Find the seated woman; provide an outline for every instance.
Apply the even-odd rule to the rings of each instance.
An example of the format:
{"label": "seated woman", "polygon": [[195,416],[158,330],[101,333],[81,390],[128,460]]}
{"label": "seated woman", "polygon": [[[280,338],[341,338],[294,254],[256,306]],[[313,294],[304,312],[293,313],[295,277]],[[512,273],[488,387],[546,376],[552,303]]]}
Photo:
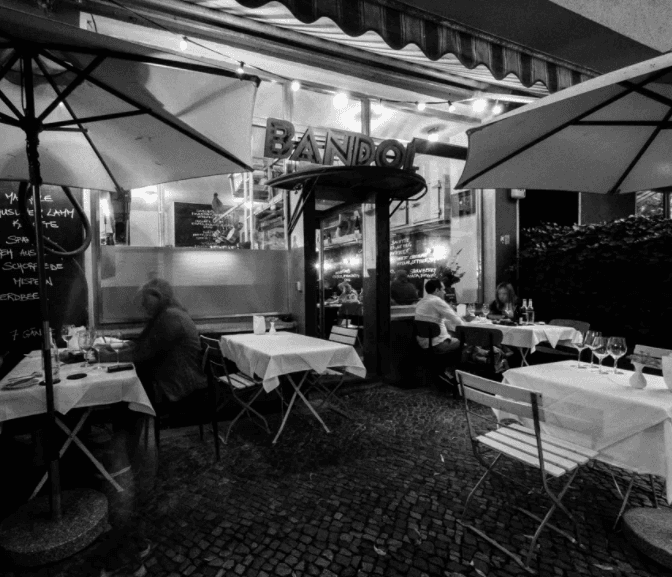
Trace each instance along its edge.
{"label": "seated woman", "polygon": [[152,279],[140,288],[141,305],[149,317],[147,324],[135,343],[132,354],[137,373],[151,397],[160,403],[164,398],[171,402],[180,401],[196,391],[207,388],[207,379],[201,367],[201,348],[198,330],[186,310],[175,297],[172,288],[168,282],[162,279]]}
{"label": "seated woman", "polygon": [[507,319],[512,321],[515,319],[517,306],[517,298],[511,284],[503,282],[497,285],[496,292],[496,297],[489,307],[489,313],[487,317],[493,320],[498,320]]}
{"label": "seated woman", "polygon": [[358,302],[359,299],[355,290],[348,281],[344,281],[338,284],[338,288],[342,291],[338,298],[339,303],[348,302]]}

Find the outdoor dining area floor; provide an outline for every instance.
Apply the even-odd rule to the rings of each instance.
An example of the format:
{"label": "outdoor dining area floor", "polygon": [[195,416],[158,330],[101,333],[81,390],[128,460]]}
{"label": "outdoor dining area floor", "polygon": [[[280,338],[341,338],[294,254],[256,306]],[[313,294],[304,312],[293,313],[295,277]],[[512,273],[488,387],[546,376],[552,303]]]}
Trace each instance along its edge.
{"label": "outdoor dining area floor", "polygon": [[[278,443],[248,420],[240,421],[216,463],[211,434],[201,441],[196,425],[162,431],[160,458],[150,451],[145,456],[144,465],[120,481],[126,489],[122,494],[107,490],[102,481],[97,488],[106,492],[110,505],[110,530],[85,550],[52,566],[29,569],[12,567],[0,558],[8,576],[193,576],[369,576],[510,576],[526,574],[522,568],[457,523],[466,495],[481,474],[469,443],[461,402],[426,388],[405,389],[374,383],[350,391],[346,398],[355,418],[348,419],[333,411],[322,411],[332,434],[327,434],[308,412],[296,414]],[[580,519],[584,550],[548,530],[542,534],[536,567],[540,576],[630,576],[669,575],[669,571],[642,556],[628,542],[620,530],[611,530],[620,504],[607,466],[599,464],[580,474],[566,501]],[[534,522],[513,513],[511,505],[522,504],[533,510],[537,495],[526,495],[499,484],[486,484],[472,512],[503,545],[521,550],[528,544]],[[650,506],[647,478],[637,480],[630,502],[635,506]],[[523,469],[511,464],[510,476],[520,475]],[[622,472],[612,469],[623,485],[628,483]]]}

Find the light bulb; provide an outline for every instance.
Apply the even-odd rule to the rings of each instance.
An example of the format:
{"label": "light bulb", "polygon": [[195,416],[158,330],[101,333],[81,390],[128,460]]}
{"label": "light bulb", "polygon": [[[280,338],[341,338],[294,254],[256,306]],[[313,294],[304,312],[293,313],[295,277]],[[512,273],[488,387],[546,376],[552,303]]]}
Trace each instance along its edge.
{"label": "light bulb", "polygon": [[180,41],[179,46],[181,51],[186,51],[188,47],[187,37],[182,37]]}
{"label": "light bulb", "polygon": [[382,103],[383,102],[376,102],[372,104],[372,111],[377,115],[381,115],[385,112],[385,108]]}
{"label": "light bulb", "polygon": [[482,112],[486,109],[487,105],[487,100],[483,98],[477,98],[473,103],[472,107],[474,111],[478,113]]}
{"label": "light bulb", "polygon": [[290,87],[292,91],[296,92],[300,90],[301,88],[301,83],[297,80],[293,80],[291,83]]}
{"label": "light bulb", "polygon": [[335,95],[333,99],[333,104],[336,109],[341,109],[347,106],[348,102],[348,99],[346,94],[341,92]]}
{"label": "light bulb", "polygon": [[240,62],[239,66],[236,71],[237,74],[239,75],[243,75],[245,71],[244,70],[244,62]]}
{"label": "light bulb", "polygon": [[493,107],[492,112],[494,115],[498,115],[502,113],[504,109],[503,110],[503,106],[500,104],[498,103]]}
{"label": "light bulb", "polygon": [[456,107],[453,103],[449,103],[448,111],[451,113],[454,113],[456,111]]}
{"label": "light bulb", "polygon": [[417,106],[418,111],[424,111],[426,108],[426,104],[423,102],[419,102],[418,101]]}
{"label": "light bulb", "polygon": [[428,140],[432,142],[434,142],[438,141],[438,134],[435,132],[433,132],[428,135]]}
{"label": "light bulb", "polygon": [[253,207],[253,203],[249,201],[248,201],[244,203],[245,208],[250,209]]}

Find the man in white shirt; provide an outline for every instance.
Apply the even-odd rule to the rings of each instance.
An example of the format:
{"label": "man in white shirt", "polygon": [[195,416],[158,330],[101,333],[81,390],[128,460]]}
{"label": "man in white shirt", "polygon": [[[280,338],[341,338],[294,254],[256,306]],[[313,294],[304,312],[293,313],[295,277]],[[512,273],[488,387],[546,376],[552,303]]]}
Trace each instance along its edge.
{"label": "man in white shirt", "polygon": [[[417,303],[415,311],[415,320],[436,323],[439,327],[440,332],[438,336],[433,338],[434,351],[438,353],[446,353],[457,350],[459,346],[459,339],[455,338],[454,334],[456,326],[466,324],[445,300],[445,291],[442,281],[438,279],[430,279],[425,286],[425,296]],[[417,340],[420,346],[425,349],[429,347],[429,339],[417,336]]]}

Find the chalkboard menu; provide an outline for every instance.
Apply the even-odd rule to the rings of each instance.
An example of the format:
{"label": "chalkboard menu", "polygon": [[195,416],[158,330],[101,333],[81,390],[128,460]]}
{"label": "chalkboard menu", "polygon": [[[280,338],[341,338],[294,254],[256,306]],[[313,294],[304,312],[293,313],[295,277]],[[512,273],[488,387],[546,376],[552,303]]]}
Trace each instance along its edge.
{"label": "chalkboard menu", "polygon": [[346,281],[356,290],[361,290],[363,281],[362,246],[360,243],[341,247],[333,247],[325,250],[324,255],[324,287],[327,292],[336,290],[339,283]]}
{"label": "chalkboard menu", "polygon": [[210,204],[203,204],[174,202],[174,215],[175,247],[207,247],[216,246],[215,233],[218,229],[214,221],[214,213]]}
{"label": "chalkboard menu", "polygon": [[[36,250],[21,224],[19,215],[18,182],[0,182],[0,316],[3,320],[0,332],[0,352],[41,348],[41,325]],[[87,289],[83,268],[83,256],[63,258],[46,253],[45,258],[47,289],[51,326],[58,329],[63,323],[81,325],[87,322]],[[82,246],[83,232],[80,218],[61,187],[43,186],[41,190],[43,225],[44,235],[68,252]],[[74,196],[81,205],[82,200],[81,189],[71,189]],[[32,221],[33,205],[31,196],[28,205],[29,213]]]}
{"label": "chalkboard menu", "polygon": [[390,248],[391,272],[402,269],[407,271],[409,279],[425,279],[435,276],[437,267],[447,265],[450,258],[450,229],[424,232],[396,233],[392,235]]}

